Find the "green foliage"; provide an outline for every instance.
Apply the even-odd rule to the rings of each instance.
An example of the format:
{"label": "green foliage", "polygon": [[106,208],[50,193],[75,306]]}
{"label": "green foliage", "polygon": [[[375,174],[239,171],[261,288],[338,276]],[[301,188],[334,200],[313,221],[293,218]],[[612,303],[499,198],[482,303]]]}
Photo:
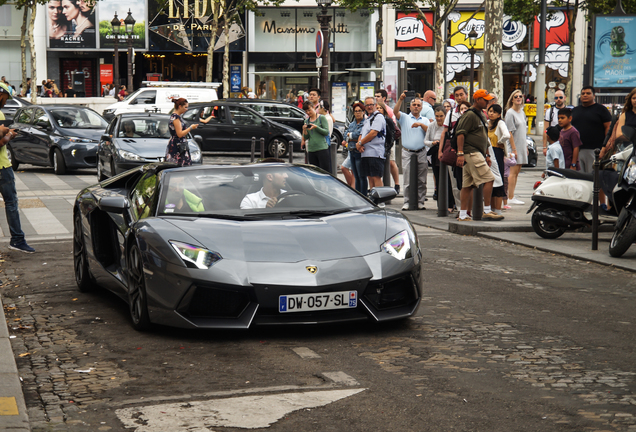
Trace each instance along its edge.
{"label": "green foliage", "polygon": [[[595,0],[590,2],[587,8],[590,14],[610,14],[614,11],[616,4],[616,0]],[[622,0],[622,4],[623,8],[627,14],[636,14],[636,0]]]}

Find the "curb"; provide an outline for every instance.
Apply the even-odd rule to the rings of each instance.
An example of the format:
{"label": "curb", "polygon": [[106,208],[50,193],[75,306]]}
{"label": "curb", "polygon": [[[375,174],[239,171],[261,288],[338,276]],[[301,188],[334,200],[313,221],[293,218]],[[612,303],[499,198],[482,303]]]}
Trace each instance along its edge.
{"label": "curb", "polygon": [[29,419],[22,389],[21,384],[10,341],[2,300],[0,295],[0,314],[2,319],[0,321],[0,430],[10,432],[30,432]]}
{"label": "curb", "polygon": [[452,221],[448,223],[449,226],[448,231],[455,234],[477,236],[483,232],[532,232],[533,230],[531,225],[524,224],[522,225],[516,222],[483,222],[479,221],[461,222]]}

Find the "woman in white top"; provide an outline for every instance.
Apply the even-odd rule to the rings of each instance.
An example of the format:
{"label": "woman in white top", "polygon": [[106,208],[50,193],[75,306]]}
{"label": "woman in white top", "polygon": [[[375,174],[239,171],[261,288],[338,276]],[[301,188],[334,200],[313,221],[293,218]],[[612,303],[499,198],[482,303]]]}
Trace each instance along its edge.
{"label": "woman in white top", "polygon": [[524,104],[523,93],[518,89],[511,94],[506,105],[505,123],[511,134],[511,145],[516,157],[517,165],[510,167],[508,186],[508,201],[512,204],[523,204],[525,203],[515,197],[515,190],[518,176],[521,170],[522,165],[528,162],[526,135],[527,122],[524,110]]}
{"label": "woman in white top", "polygon": [[[492,208],[497,214],[501,214],[502,210],[503,202],[506,196],[504,181],[504,158],[508,153],[507,146],[510,140],[510,133],[505,122],[501,119],[502,111],[502,107],[496,103],[489,107],[487,112],[489,120],[488,136],[491,144],[492,157],[493,163],[490,169],[494,169],[496,161],[497,169],[496,175],[500,176],[502,181],[501,185],[493,185],[492,198]],[[515,150],[513,145],[513,151]]]}
{"label": "woman in white top", "polygon": [[[438,153],[438,149],[434,146],[438,146],[442,140],[442,136],[444,128],[444,121],[446,116],[446,112],[443,106],[437,106],[434,111],[435,120],[433,120],[429,125],[425,137],[424,143],[427,148],[427,152],[435,161],[438,165],[438,159],[431,155],[431,147],[436,156]],[[448,197],[449,212],[452,212],[455,203],[452,190],[449,186],[449,199]],[[437,194],[437,188],[438,178],[441,173],[439,170],[439,166],[434,168],[435,180],[435,194]]]}
{"label": "woman in white top", "polygon": [[327,138],[327,143],[330,144],[330,139],[333,133],[334,123],[334,118],[329,109],[329,103],[325,101],[321,100],[319,105],[319,114],[324,115],[328,123],[329,129],[329,135],[325,138]]}

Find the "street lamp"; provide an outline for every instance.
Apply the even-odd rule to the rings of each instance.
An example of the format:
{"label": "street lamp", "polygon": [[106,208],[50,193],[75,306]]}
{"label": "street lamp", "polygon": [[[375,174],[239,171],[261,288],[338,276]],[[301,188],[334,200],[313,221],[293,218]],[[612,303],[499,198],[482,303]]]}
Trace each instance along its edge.
{"label": "street lamp", "polygon": [[468,35],[469,41],[469,47],[470,45],[469,52],[471,57],[470,74],[470,98],[474,93],[474,58],[476,51],[475,47],[477,41],[478,35],[473,26],[470,31]]}
{"label": "street lamp", "polygon": [[321,9],[322,13],[317,16],[320,25],[320,29],[322,33],[323,39],[322,56],[321,54],[322,63],[320,70],[319,87],[321,91],[323,99],[324,99],[330,102],[329,75],[328,77],[330,63],[329,48],[330,35],[329,34],[329,24],[332,17],[328,13],[328,8],[332,5],[332,0],[316,0]]}
{"label": "street lamp", "polygon": [[114,78],[115,94],[117,95],[118,91],[119,81],[119,61],[118,44],[121,27],[121,22],[117,15],[116,11],[114,17],[111,22],[114,38]]}
{"label": "street lamp", "polygon": [[132,35],[134,27],[136,21],[132,16],[130,8],[128,14],[124,21],[125,26],[125,30],[128,35],[128,81],[127,90],[130,95],[133,89],[133,74],[132,59],[133,55],[132,48]]}

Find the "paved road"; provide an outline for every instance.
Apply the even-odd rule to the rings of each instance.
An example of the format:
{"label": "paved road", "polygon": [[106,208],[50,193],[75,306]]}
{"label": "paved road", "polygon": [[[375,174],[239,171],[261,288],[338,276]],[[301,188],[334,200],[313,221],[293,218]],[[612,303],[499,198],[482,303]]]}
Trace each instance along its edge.
{"label": "paved road", "polygon": [[36,256],[9,252],[3,264],[3,298],[7,319],[33,431],[229,431],[251,428],[275,431],[383,431],[388,430],[411,431],[636,431],[636,376],[633,303],[636,292],[636,280],[629,273],[492,240],[457,235],[419,227],[420,241],[424,249],[423,266],[424,300],[415,319],[380,327],[371,323],[333,327],[265,328],[247,332],[207,331],[198,332],[161,328],[145,334],[132,330],[124,302],[100,289],[84,294],[77,292],[72,276],[71,241],[39,242]]}

